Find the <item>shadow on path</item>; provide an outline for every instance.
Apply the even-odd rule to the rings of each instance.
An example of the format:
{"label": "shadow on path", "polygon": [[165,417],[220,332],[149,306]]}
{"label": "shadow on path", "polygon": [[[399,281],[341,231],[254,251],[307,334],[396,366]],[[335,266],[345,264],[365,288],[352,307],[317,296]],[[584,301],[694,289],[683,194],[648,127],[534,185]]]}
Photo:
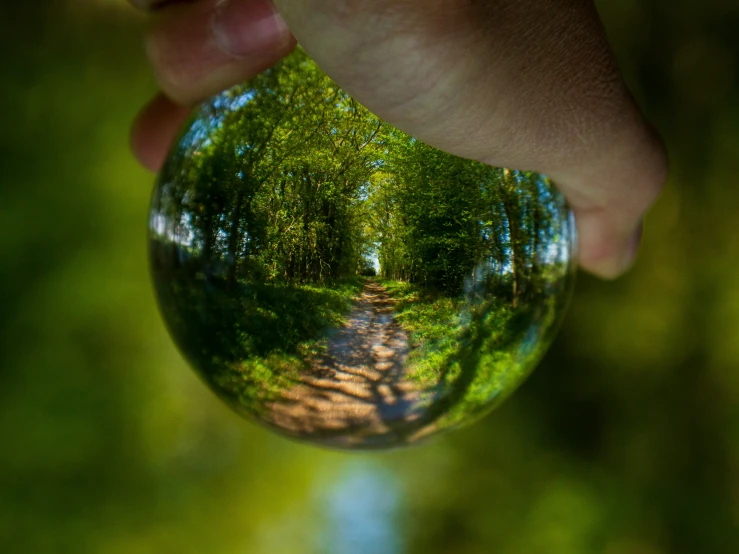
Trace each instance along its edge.
{"label": "shadow on path", "polygon": [[301,383],[284,392],[281,399],[268,405],[268,418],[273,424],[298,436],[311,438],[328,445],[369,447],[409,441],[409,437],[398,437],[409,424],[420,417],[424,411],[416,385],[407,379],[406,360],[409,352],[408,337],[393,316],[394,301],[383,286],[369,279],[356,305],[343,328],[330,337],[326,354],[310,361],[310,368],[300,375]]}

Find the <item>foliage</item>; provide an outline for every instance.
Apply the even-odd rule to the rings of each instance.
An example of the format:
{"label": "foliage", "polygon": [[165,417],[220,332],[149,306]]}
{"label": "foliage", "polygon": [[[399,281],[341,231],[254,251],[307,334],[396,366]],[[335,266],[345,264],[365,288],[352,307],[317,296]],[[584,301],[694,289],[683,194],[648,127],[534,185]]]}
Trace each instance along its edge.
{"label": "foliage", "polygon": [[[433,291],[424,290],[406,282],[382,281],[391,296],[398,301],[395,307],[396,318],[407,332],[412,348],[408,362],[410,368],[409,377],[433,392],[429,397],[433,407],[435,396],[442,395],[443,399],[431,411],[430,420],[440,419],[434,427],[444,428],[477,418],[491,410],[513,391],[535,366],[545,351],[548,343],[541,333],[557,326],[559,306],[551,305],[544,309],[537,308],[546,314],[543,322],[528,309],[516,308],[494,297],[477,305],[471,305],[464,300],[451,298]],[[556,302],[551,298],[541,299],[542,304]]]}
{"label": "foliage", "polygon": [[509,296],[516,299],[530,289],[556,285],[567,266],[568,223],[562,220],[565,206],[543,177],[530,173],[495,169],[440,152],[382,123],[332,83],[300,50],[247,84],[225,91],[199,109],[161,175],[150,225],[155,237],[173,245],[178,264],[204,264],[207,278],[290,283],[322,282],[370,272],[375,258],[382,278],[407,280],[453,296],[461,293],[468,277],[498,280],[499,287],[509,273]]}

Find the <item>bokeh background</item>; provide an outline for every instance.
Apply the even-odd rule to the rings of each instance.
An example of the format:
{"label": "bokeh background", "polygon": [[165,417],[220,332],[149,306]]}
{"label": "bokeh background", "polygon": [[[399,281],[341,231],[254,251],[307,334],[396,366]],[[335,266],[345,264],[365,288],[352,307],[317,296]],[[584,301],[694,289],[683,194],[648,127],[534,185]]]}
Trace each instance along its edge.
{"label": "bokeh background", "polygon": [[643,251],[634,271],[618,282],[604,283],[582,275],[565,326],[548,356],[523,387],[498,410],[475,425],[424,446],[385,454],[341,454],[296,444],[239,419],[206,390],[175,351],[157,312],[146,267],[146,221],[153,176],[139,168],[127,150],[128,123],[155,88],[140,45],[144,19],[121,0],[38,0],[34,2],[5,1],[0,8],[0,97],[3,110],[0,129],[0,553],[135,553],[404,554],[418,553],[583,554],[736,553],[739,549],[739,27],[739,3],[732,0],[604,0],[598,3],[625,76],[643,107],[665,136],[672,160],[669,188],[647,220]]}

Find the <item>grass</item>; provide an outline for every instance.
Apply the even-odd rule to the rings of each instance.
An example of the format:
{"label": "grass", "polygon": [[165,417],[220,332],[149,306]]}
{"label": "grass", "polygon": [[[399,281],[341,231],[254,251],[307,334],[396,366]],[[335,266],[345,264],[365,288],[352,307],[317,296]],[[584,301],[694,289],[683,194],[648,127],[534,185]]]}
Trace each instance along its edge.
{"label": "grass", "polygon": [[551,327],[556,315],[553,304],[533,300],[526,302],[520,301],[515,309],[509,301],[492,297],[472,304],[463,297],[453,298],[426,291],[406,282],[380,281],[397,302],[395,308],[396,318],[408,335],[411,351],[409,355],[409,378],[415,381],[423,391],[427,391],[429,418],[434,418],[438,427],[449,427],[476,419],[493,408],[518,386],[536,364],[548,345],[551,333],[543,333]]}
{"label": "grass", "polygon": [[266,403],[277,398],[298,379],[299,374],[308,364],[307,360],[326,350],[328,331],[341,325],[363,287],[364,279],[356,278],[328,284],[284,285],[243,281],[230,289],[223,280],[205,279],[202,275],[184,272],[157,279],[161,309],[176,343],[204,380],[222,397],[241,411],[251,414],[264,410]]}
{"label": "grass", "polygon": [[463,331],[464,310],[463,301],[423,291],[418,287],[407,282],[384,280],[379,282],[387,289],[390,296],[397,301],[395,308],[396,319],[408,336],[410,349],[408,364],[412,368],[409,374],[410,378],[426,388],[436,385],[444,379],[444,370],[448,365],[448,360],[458,349],[460,336]]}
{"label": "grass", "polygon": [[240,328],[239,343],[248,346],[249,354],[242,360],[225,366],[213,379],[219,388],[228,392],[238,400],[238,405],[252,412],[261,410],[265,403],[278,398],[299,380],[299,373],[309,365],[309,360],[325,353],[328,341],[326,335],[328,330],[337,328],[343,323],[363,285],[363,279],[351,279],[327,285],[300,285],[292,287],[283,285],[257,284],[245,284],[250,293],[242,298],[243,311],[254,315],[244,319]]}

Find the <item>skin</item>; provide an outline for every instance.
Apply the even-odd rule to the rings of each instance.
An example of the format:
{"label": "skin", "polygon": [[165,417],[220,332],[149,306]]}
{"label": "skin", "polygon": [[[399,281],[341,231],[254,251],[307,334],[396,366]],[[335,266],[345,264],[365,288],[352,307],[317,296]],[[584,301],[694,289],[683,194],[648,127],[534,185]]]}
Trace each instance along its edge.
{"label": "skin", "polygon": [[130,0],[151,14],[146,48],[162,92],[142,112],[133,126],[133,151],[147,168],[158,170],[191,105],[266,69],[294,49],[296,38],[328,75],[374,113],[407,133],[445,151],[496,166],[542,171],[554,180],[568,200],[577,218],[581,267],[604,278],[615,278],[631,266],[640,240],[642,217],[659,195],[666,177],[666,157],[661,140],[647,122],[622,81],[592,0],[273,0]]}

